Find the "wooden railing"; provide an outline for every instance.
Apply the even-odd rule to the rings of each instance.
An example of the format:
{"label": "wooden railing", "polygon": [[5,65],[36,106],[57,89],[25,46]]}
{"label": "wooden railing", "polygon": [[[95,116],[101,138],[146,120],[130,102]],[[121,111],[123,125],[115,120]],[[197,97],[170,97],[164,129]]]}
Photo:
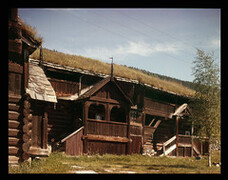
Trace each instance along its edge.
{"label": "wooden railing", "polygon": [[[184,148],[184,153],[188,147],[192,149],[189,149],[197,155],[203,154],[204,153],[202,149],[204,148],[205,149],[205,142],[197,142],[198,138],[199,139],[206,141],[208,140],[208,138],[195,136],[187,135],[180,135],[179,133],[178,138],[178,144],[176,144],[176,136],[174,136],[164,143],[163,142],[163,146],[162,150],[163,152],[160,156],[165,156],[172,152],[173,150],[177,149],[177,145],[179,149],[180,148]],[[191,152],[191,156],[193,155]]]}
{"label": "wooden railing", "polygon": [[95,120],[89,119],[87,120],[88,126],[87,134],[100,135],[108,136],[112,136],[127,137],[127,123],[113,122],[113,121]]}
{"label": "wooden railing", "polygon": [[175,149],[176,149],[176,143],[175,145],[176,141],[176,136],[173,136],[173,137],[166,141],[163,145],[163,152],[160,156],[166,155],[165,156],[171,152]]}
{"label": "wooden railing", "polygon": [[191,145],[192,143],[192,139],[193,137],[189,135],[183,135],[179,134],[178,136],[179,138],[178,143],[180,144],[187,145]]}

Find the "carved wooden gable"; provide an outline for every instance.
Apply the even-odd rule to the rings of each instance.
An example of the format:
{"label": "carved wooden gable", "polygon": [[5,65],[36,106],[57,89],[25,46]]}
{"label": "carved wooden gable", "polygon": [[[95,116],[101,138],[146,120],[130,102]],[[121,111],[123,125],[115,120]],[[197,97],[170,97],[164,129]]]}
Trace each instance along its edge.
{"label": "carved wooden gable", "polygon": [[114,82],[111,81],[106,84],[93,95],[94,96],[103,98],[116,100],[119,101],[126,101],[125,97],[118,87],[116,85]]}
{"label": "carved wooden gable", "polygon": [[78,100],[81,99],[89,98],[91,97],[102,100],[103,99],[108,99],[115,100],[119,102],[121,101],[123,102],[127,102],[131,104],[132,104],[131,100],[130,99],[121,88],[118,84],[116,79],[115,78],[111,79],[112,78],[108,77],[97,83],[90,89],[78,98]]}

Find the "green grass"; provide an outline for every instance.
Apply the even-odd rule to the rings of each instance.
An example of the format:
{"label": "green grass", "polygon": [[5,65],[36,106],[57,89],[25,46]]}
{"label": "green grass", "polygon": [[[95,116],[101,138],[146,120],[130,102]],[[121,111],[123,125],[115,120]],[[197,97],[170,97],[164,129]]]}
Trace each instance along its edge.
{"label": "green grass", "polygon": [[[141,83],[148,84],[155,87],[165,91],[170,91],[180,95],[193,96],[195,92],[195,91],[186,87],[179,83],[172,81],[164,80],[157,77],[146,74],[141,71],[134,69],[129,68],[125,66],[121,65],[114,64],[114,75],[116,76],[125,78],[133,80],[137,80],[141,82]],[[109,75],[110,73],[110,64],[102,62],[98,60],[85,57],[76,55],[71,55],[60,52],[58,52],[43,48],[43,59],[48,62],[55,63],[61,65],[69,66],[74,68],[78,68],[90,71],[96,73],[100,73]],[[30,57],[35,59],[39,59],[39,49],[37,49]]]}
{"label": "green grass", "polygon": [[[144,156],[140,154],[126,155],[114,155],[106,154],[102,156],[98,155],[88,156],[68,156],[63,153],[52,153],[49,157],[38,160],[34,160],[30,163],[23,163],[17,167],[9,167],[9,173],[55,173],[72,173],[76,170],[93,170],[98,173],[113,173],[111,174],[120,173],[124,173],[128,171],[132,171],[136,173],[155,173],[162,174],[167,173],[171,174],[188,173],[220,173],[220,167],[213,166],[208,168],[207,163],[207,157],[203,156],[201,160],[197,160],[193,157],[194,158],[185,157],[187,158],[155,157]],[[220,152],[214,152],[212,156],[212,162],[221,162]]]}

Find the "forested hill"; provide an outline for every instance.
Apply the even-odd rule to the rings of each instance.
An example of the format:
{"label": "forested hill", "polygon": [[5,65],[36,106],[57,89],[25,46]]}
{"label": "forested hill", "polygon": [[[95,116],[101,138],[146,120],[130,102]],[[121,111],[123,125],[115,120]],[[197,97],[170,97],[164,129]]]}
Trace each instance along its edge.
{"label": "forested hill", "polygon": [[126,67],[137,70],[142,72],[150,76],[157,77],[160,79],[167,80],[167,81],[171,81],[179,83],[189,88],[194,90],[194,83],[189,81],[185,81],[174,78],[167,76],[154,73],[141,69],[129,66]]}

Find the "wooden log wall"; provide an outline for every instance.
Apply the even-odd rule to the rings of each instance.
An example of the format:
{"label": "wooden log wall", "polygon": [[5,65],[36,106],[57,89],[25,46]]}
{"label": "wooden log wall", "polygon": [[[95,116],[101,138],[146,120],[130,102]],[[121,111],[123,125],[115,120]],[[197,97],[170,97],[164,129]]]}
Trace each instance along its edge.
{"label": "wooden log wall", "polygon": [[8,99],[8,150],[9,164],[17,164],[20,160],[21,162],[21,155],[23,154],[22,145],[23,144],[22,137],[23,133],[22,128],[23,126],[21,104],[21,97],[19,96],[9,96]]}
{"label": "wooden log wall", "polygon": [[23,142],[22,147],[23,151],[22,158],[24,160],[28,160],[30,156],[29,152],[30,146],[31,148],[32,138],[32,121],[33,117],[31,107],[30,97],[27,95],[24,100],[23,105],[23,136],[22,135]]}
{"label": "wooden log wall", "polygon": [[9,62],[8,67],[9,72],[8,77],[8,88],[9,86],[8,93],[8,148],[9,160],[9,164],[16,164],[20,161],[22,161],[21,156],[23,153],[22,146],[23,142],[22,138],[23,132],[22,128],[23,126],[23,102],[22,98],[21,93],[23,70],[23,66],[20,65],[16,63]]}

